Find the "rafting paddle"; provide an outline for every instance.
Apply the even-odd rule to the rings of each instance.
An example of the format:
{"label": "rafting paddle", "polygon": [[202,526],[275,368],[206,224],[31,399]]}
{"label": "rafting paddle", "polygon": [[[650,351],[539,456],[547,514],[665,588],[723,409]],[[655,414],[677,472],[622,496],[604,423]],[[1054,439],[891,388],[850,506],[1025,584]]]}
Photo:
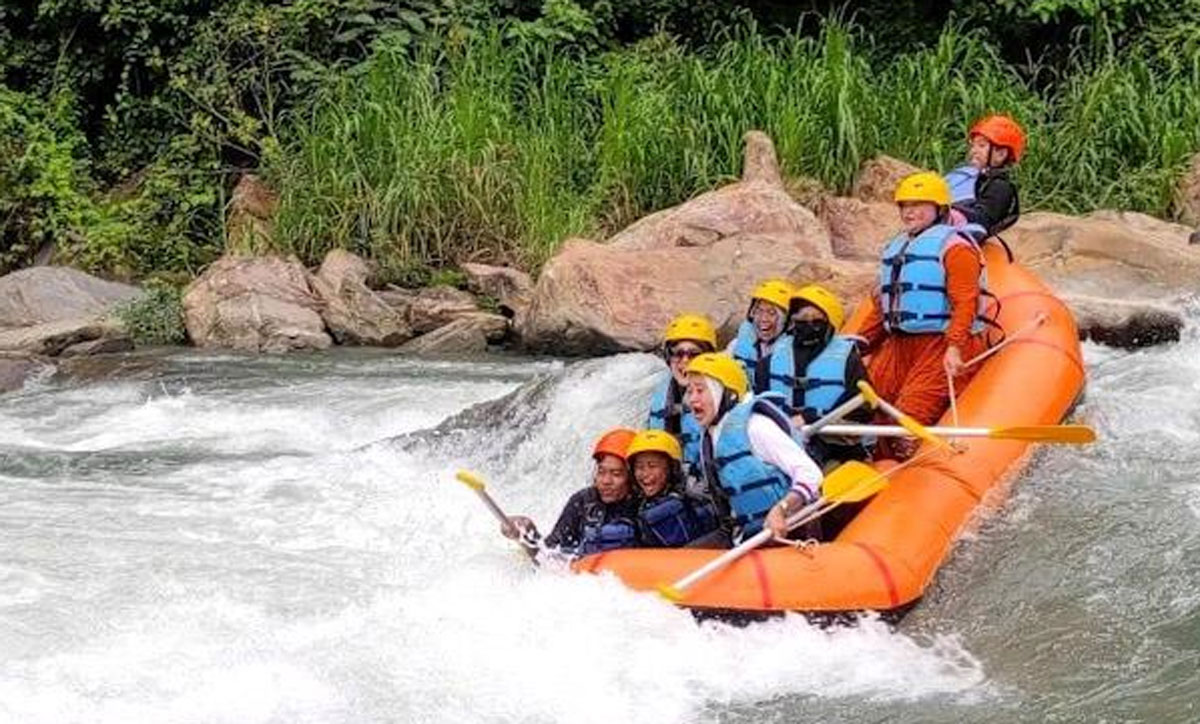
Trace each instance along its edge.
{"label": "rafting paddle", "polygon": [[[1070,424],[1066,425],[1042,425],[989,427],[966,427],[934,426],[926,428],[933,434],[948,438],[965,437],[1017,440],[1048,443],[1085,444],[1095,442],[1096,436],[1094,429],[1087,425]],[[832,424],[824,428],[819,434],[857,436],[899,437],[913,435],[912,431],[900,426],[853,424]]]}
{"label": "rafting paddle", "polygon": [[500,522],[503,530],[520,543],[522,550],[527,554],[534,565],[538,565],[536,560],[537,550],[525,542],[520,532],[486,490],[485,483],[479,475],[465,470],[458,470],[455,475],[455,479],[474,490],[479,497]]}
{"label": "rafting paddle", "polygon": [[874,408],[882,410],[894,419],[915,437],[940,446],[946,444],[944,440],[934,434],[926,427],[890,403],[882,399],[868,382],[862,380],[857,383],[858,388],[867,402]]}
{"label": "rafting paddle", "polygon": [[[854,460],[843,464],[826,476],[822,482],[822,497],[801,509],[787,519],[789,531],[804,522],[814,519],[836,505],[866,500],[887,486],[886,473],[882,474],[868,465]],[[658,585],[657,589],[663,597],[673,602],[681,601],[689,588],[713,573],[726,567],[773,538],[773,533],[768,528],[763,530],[701,567],[671,584]]]}

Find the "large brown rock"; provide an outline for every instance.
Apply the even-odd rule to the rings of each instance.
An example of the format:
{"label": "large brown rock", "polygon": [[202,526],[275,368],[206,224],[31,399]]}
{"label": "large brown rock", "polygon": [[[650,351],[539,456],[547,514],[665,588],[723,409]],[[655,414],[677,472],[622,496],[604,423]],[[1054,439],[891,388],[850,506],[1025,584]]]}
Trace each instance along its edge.
{"label": "large brown rock", "polygon": [[456,319],[447,325],[415,339],[400,347],[398,351],[402,353],[427,356],[463,356],[483,353],[487,350],[489,343],[499,343],[506,337],[509,327],[509,321],[503,316],[481,312],[475,312]]}
{"label": "large brown rock", "polygon": [[379,296],[406,320],[414,334],[421,335],[449,324],[457,319],[480,311],[474,297],[470,294],[450,286],[440,285],[416,290],[394,288],[379,292]]}
{"label": "large brown rock", "polygon": [[45,361],[33,356],[27,355],[7,353],[0,353],[0,393],[21,389],[27,380],[54,367]]}
{"label": "large brown rock", "polygon": [[1150,300],[1124,299],[1073,294],[1060,295],[1071,309],[1082,337],[1105,345],[1126,348],[1135,348],[1179,340],[1185,321],[1179,306]]}
{"label": "large brown rock", "polygon": [[257,175],[248,173],[240,178],[232,193],[228,204],[226,226],[229,247],[244,253],[258,253],[270,248],[270,244],[274,231],[274,217],[279,201],[278,194],[270,188]]}
{"label": "large brown rock", "polygon": [[298,261],[272,257],[245,257],[225,256],[213,264],[186,289],[183,300],[186,327],[194,345],[201,347],[220,347],[251,351],[278,352],[296,349],[325,349],[333,343],[319,314],[320,304],[310,289],[307,272]]}
{"label": "large brown rock", "polygon": [[413,336],[404,316],[392,307],[366,284],[371,270],[364,260],[348,251],[335,248],[327,254],[317,274],[310,279],[312,287],[321,303],[320,313],[329,332],[339,344],[369,345],[389,347],[401,344]]}
{"label": "large brown rock", "polygon": [[1185,223],[1194,226],[1200,226],[1200,152],[1193,156],[1187,169],[1179,182],[1176,193],[1176,215]]}
{"label": "large brown rock", "polygon": [[72,268],[44,266],[24,269],[0,277],[0,327],[16,327],[83,318],[97,318],[110,312],[116,305],[137,298],[142,292],[135,287],[103,280]]}
{"label": "large brown rock", "polygon": [[517,317],[517,330],[523,343],[530,349],[571,354],[583,354],[654,348],[665,325],[677,314],[688,312],[707,314],[719,326],[728,326],[744,314],[750,290],[765,278],[786,276],[799,262],[835,261],[828,234],[812,212],[795,202],[783,188],[770,139],[755,131],[748,134],[744,179],[643,219],[601,244],[581,239],[569,240],[541,271],[529,308]]}
{"label": "large brown rock", "polygon": [[895,188],[901,179],[922,169],[900,160],[887,156],[878,156],[863,164],[854,182],[852,192],[853,196],[863,201],[889,203],[893,201]]}
{"label": "large brown rock", "polygon": [[513,268],[474,263],[464,263],[461,268],[468,278],[468,288],[474,293],[487,296],[497,300],[503,310],[507,310],[511,315],[526,308],[533,293],[534,285],[532,278],[528,274]]}
{"label": "large brown rock", "polygon": [[[17,352],[48,356],[56,356],[68,349],[79,346],[72,354],[99,353],[103,348],[127,350],[133,345],[118,322],[107,318],[98,319],[80,317],[43,323],[22,327],[0,329],[0,351]],[[99,343],[98,345],[80,346],[91,342]]]}
{"label": "large brown rock", "polygon": [[895,204],[875,201],[870,202],[850,197],[825,197],[818,202],[815,210],[818,217],[828,228],[834,253],[837,258],[866,261],[877,261],[885,243],[902,229]]}

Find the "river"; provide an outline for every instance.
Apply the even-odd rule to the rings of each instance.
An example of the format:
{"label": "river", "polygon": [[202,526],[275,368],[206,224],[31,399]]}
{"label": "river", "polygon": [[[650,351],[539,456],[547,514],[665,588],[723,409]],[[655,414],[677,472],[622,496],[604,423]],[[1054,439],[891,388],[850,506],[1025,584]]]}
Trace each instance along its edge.
{"label": "river", "polygon": [[1103,441],[1091,448],[1043,448],[1007,498],[978,516],[919,607],[895,630],[878,621],[823,631],[795,615],[741,629],[694,619],[650,595],[631,593],[610,577],[577,576],[552,568],[534,572],[500,536],[483,506],[451,477],[458,466],[478,469],[502,505],[549,525],[565,497],[588,480],[588,443],[603,429],[643,415],[662,363],[644,354],[575,363],[503,359],[481,363],[422,363],[375,352],[249,358],[196,352],[142,355],[146,368],[125,378],[73,384],[36,383],[0,400],[0,722],[330,723],[435,722],[804,722],[1200,721],[1200,335],[1193,326],[1180,344],[1130,353],[1086,346],[1091,385],[1077,416],[1096,427]]}

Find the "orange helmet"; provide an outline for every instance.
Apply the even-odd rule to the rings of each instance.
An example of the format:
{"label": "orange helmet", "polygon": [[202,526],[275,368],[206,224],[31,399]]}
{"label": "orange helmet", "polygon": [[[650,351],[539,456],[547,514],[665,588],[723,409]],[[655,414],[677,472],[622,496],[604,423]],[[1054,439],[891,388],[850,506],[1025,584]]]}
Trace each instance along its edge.
{"label": "orange helmet", "polygon": [[617,428],[607,432],[598,439],[593,450],[592,459],[599,460],[602,455],[613,455],[625,462],[628,448],[637,432],[627,428]]}
{"label": "orange helmet", "polygon": [[1018,161],[1023,154],[1026,143],[1025,133],[1021,126],[1009,116],[1003,115],[990,115],[974,123],[969,132],[968,138],[980,135],[989,140],[993,145],[1010,148],[1013,162]]}

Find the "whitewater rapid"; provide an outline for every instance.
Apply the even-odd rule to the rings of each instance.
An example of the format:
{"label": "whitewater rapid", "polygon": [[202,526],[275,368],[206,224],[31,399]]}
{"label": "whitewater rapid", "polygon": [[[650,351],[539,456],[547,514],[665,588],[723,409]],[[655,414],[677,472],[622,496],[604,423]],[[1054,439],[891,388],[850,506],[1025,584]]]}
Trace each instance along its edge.
{"label": "whitewater rapid", "polygon": [[371,353],[256,358],[190,353],[156,356],[134,378],[61,386],[41,382],[0,402],[0,722],[634,722],[861,720],[919,721],[1089,719],[1114,707],[1128,718],[1186,721],[1200,695],[1200,486],[1198,341],[1192,331],[1182,344],[1130,354],[1088,347],[1091,388],[1079,412],[1106,440],[1091,450],[1046,449],[1006,502],[979,520],[919,608],[895,631],[878,621],[823,631],[795,615],[746,628],[704,623],[650,595],[631,593],[610,577],[576,576],[552,567],[534,572],[497,532],[496,523],[452,474],[460,466],[480,471],[502,505],[549,526],[566,496],[587,482],[589,442],[608,426],[637,423],[662,372],[661,362],[642,354],[576,363],[521,360],[431,364]]}

